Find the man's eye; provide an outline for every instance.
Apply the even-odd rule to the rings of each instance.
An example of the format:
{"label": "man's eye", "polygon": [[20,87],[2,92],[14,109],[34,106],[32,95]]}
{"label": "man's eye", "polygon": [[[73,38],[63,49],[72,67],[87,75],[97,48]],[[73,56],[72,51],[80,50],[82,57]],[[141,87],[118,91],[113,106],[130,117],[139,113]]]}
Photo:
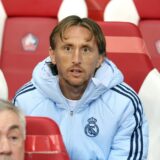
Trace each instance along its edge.
{"label": "man's eye", "polygon": [[84,47],[86,48],[83,48],[83,53],[90,53],[90,49],[88,47]]}
{"label": "man's eye", "polygon": [[13,137],[9,137],[14,140],[18,139],[18,137],[16,136],[11,136]]}
{"label": "man's eye", "polygon": [[71,51],[71,47],[67,46],[65,46],[64,49],[66,52],[70,52]]}
{"label": "man's eye", "polygon": [[16,141],[20,138],[17,136],[9,136],[9,140],[12,141]]}

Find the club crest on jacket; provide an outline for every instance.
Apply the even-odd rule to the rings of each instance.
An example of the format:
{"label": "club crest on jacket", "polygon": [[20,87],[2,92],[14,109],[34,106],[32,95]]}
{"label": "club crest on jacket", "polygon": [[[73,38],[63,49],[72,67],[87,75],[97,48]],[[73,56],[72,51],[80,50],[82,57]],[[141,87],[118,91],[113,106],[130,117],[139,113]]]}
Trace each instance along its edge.
{"label": "club crest on jacket", "polygon": [[88,119],[88,123],[85,127],[85,134],[90,137],[96,137],[98,135],[99,131],[99,129],[96,123],[98,121],[94,118],[92,117]]}

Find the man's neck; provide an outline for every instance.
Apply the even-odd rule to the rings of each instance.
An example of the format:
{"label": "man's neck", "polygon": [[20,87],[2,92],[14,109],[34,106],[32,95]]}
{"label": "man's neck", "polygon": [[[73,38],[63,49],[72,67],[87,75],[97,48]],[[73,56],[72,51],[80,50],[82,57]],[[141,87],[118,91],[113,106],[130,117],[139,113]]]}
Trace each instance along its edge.
{"label": "man's neck", "polygon": [[77,86],[65,85],[61,85],[60,83],[60,87],[63,94],[67,99],[75,100],[79,100],[82,96],[86,88],[86,86]]}

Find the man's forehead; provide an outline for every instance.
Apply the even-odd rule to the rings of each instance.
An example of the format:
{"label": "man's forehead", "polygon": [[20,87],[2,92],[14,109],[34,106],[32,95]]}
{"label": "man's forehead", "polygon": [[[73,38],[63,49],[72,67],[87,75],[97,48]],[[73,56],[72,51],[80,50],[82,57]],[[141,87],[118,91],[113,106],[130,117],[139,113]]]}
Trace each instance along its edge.
{"label": "man's forehead", "polygon": [[17,115],[15,115],[17,114],[11,111],[5,110],[4,111],[0,111],[0,130],[4,130],[2,129],[8,130],[19,129],[21,125],[20,122],[20,121]]}
{"label": "man's forehead", "polygon": [[78,36],[82,36],[83,35],[85,40],[87,41],[91,41],[94,37],[91,31],[90,31],[86,28],[82,26],[71,26],[68,28],[66,28],[62,34],[62,38],[63,40],[67,40],[67,39],[71,38],[71,36],[76,38],[77,37],[78,39]]}

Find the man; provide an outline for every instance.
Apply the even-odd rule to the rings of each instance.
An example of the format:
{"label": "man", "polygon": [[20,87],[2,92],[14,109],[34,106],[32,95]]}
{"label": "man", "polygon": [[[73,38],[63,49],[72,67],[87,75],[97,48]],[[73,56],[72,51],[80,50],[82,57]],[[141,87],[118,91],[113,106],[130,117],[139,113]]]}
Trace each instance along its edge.
{"label": "man", "polygon": [[2,100],[0,100],[0,160],[24,160],[24,149],[25,131],[25,120],[24,115],[20,112],[18,108],[15,107],[10,103],[6,101]]}
{"label": "man", "polygon": [[148,142],[148,128],[140,101],[136,94],[128,85],[123,82],[123,75],[113,63],[105,57],[106,48],[106,44],[104,36],[99,26],[93,21],[87,18],[82,19],[77,16],[69,16],[61,21],[53,30],[50,36],[50,40],[49,57],[37,65],[33,72],[32,80],[21,88],[17,93],[13,101],[17,106],[21,106],[26,115],[41,116],[49,117],[56,121],[60,128],[63,138],[65,144],[71,160],[128,160],[132,159],[145,160],[147,156]]}

